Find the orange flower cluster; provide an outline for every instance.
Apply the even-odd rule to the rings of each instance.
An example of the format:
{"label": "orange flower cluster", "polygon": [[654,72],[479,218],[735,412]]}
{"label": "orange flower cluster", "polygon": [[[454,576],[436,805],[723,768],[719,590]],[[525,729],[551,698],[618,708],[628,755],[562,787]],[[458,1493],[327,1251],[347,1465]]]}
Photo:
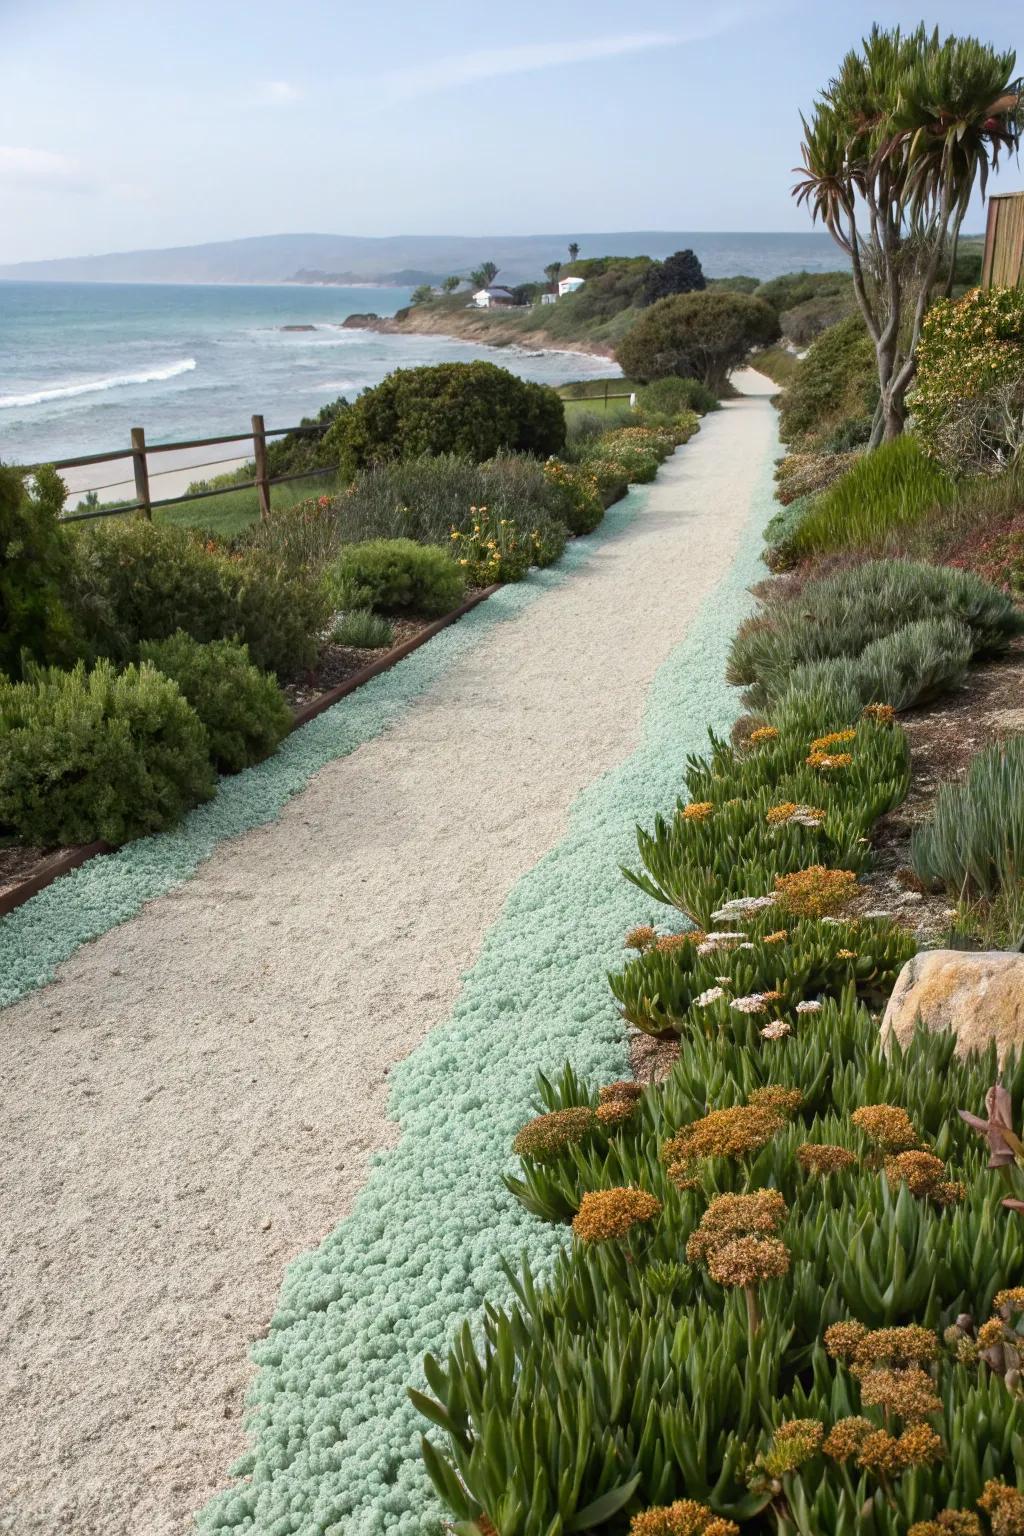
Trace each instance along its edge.
{"label": "orange flower cluster", "polygon": [[869,1330],[855,1320],[832,1325],[825,1331],[824,1342],[829,1356],[845,1361],[856,1376],[883,1363],[899,1368],[906,1368],[912,1365],[924,1366],[937,1358],[939,1351],[937,1336],[931,1331],[914,1325]]}
{"label": "orange flower cluster", "polygon": [[542,1162],[553,1160],[570,1144],[583,1141],[595,1126],[595,1114],[590,1108],[583,1106],[564,1109],[541,1115],[526,1123],[515,1136],[511,1147],[516,1154]]}
{"label": "orange flower cluster", "polygon": [[907,1536],[983,1536],[982,1527],[978,1517],[969,1511],[948,1510],[940,1513],[935,1520],[916,1522],[910,1527]]}
{"label": "orange flower cluster", "polygon": [[595,1112],[598,1121],[608,1130],[613,1130],[630,1119],[643,1092],[642,1086],[634,1081],[624,1080],[602,1086],[599,1091],[599,1102]]}
{"label": "orange flower cluster", "polygon": [[590,1243],[623,1238],[635,1227],[649,1222],[662,1212],[662,1204],[656,1197],[645,1191],[629,1186],[584,1193],[577,1213],[572,1222],[573,1233],[583,1242]]}
{"label": "orange flower cluster", "polygon": [[1024,1536],[1024,1493],[994,1479],[986,1483],[978,1504],[988,1517],[992,1528],[992,1536]]}
{"label": "orange flower cluster", "polygon": [[632,1516],[628,1536],[739,1536],[739,1528],[733,1521],[717,1516],[706,1506],[685,1498],[666,1506],[655,1507]]}
{"label": "orange flower cluster", "polygon": [[862,711],[862,717],[878,725],[889,725],[893,723],[895,716],[895,711],[893,705],[878,703],[872,703],[865,706]]}
{"label": "orange flower cluster", "polygon": [[691,1234],[686,1246],[686,1257],[690,1264],[709,1260],[712,1252],[744,1238],[766,1239],[774,1236],[788,1216],[788,1209],[782,1196],[777,1190],[765,1188],[748,1195],[721,1195],[712,1200],[706,1209],[697,1228]]}
{"label": "orange flower cluster", "polygon": [[774,1110],[748,1105],[712,1111],[702,1118],[682,1128],[663,1145],[661,1155],[667,1166],[669,1175],[674,1181],[688,1183],[695,1160],[712,1157],[742,1158],[758,1151],[774,1137],[784,1124],[783,1118]]}
{"label": "orange flower cluster", "polygon": [[843,746],[855,740],[856,736],[856,729],[850,728],[824,735],[811,741],[809,750],[813,753],[817,752],[830,753],[836,746]]}
{"label": "orange flower cluster", "polygon": [[909,1150],[886,1157],[883,1165],[885,1174],[891,1184],[905,1183],[912,1194],[917,1198],[929,1198],[943,1206],[959,1203],[966,1197],[966,1186],[961,1182],[946,1180],[946,1169],[941,1159],[931,1153],[920,1150]]}
{"label": "orange flower cluster", "polygon": [[900,1107],[886,1104],[859,1107],[851,1116],[852,1123],[883,1151],[890,1154],[914,1149],[919,1146],[919,1137],[906,1111]]}
{"label": "orange flower cluster", "polygon": [[855,1154],[840,1146],[835,1145],[806,1143],[797,1148],[796,1155],[797,1162],[805,1172],[823,1177],[835,1173],[845,1171],[858,1163]]}
{"label": "orange flower cluster", "polygon": [[779,732],[777,728],[770,726],[763,726],[752,731],[747,739],[750,745],[759,745],[777,740],[779,736]]}
{"label": "orange flower cluster", "polygon": [[839,1462],[854,1459],[859,1467],[883,1477],[897,1476],[914,1466],[922,1466],[942,1458],[944,1448],[940,1436],[926,1424],[913,1424],[896,1437],[878,1428],[862,1417],[854,1416],[839,1420],[824,1440],[822,1448],[826,1455]]}
{"label": "orange flower cluster", "polygon": [[682,819],[689,821],[702,821],[710,819],[714,815],[715,807],[713,802],[689,802],[679,813]]}
{"label": "orange flower cluster", "polygon": [[627,933],[624,942],[624,948],[633,949],[642,953],[654,946],[657,938],[656,930],[650,924],[643,924],[635,927]]}
{"label": "orange flower cluster", "polygon": [[791,916],[813,918],[835,914],[847,904],[855,892],[857,877],[853,871],[829,869],[819,864],[803,870],[775,878],[775,889],[781,905]]}
{"label": "orange flower cluster", "polygon": [[852,764],[852,755],[848,753],[828,753],[817,750],[812,752],[804,759],[807,766],[822,771],[846,769]]}

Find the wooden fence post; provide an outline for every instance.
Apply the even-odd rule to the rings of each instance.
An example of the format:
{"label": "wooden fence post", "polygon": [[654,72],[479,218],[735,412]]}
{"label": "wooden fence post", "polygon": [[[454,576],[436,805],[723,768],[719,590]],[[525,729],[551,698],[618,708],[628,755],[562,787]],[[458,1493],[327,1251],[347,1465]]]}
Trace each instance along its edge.
{"label": "wooden fence post", "polygon": [[131,430],[131,441],[136,495],[136,499],[143,516],[151,520],[152,514],[144,428],[134,426]]}
{"label": "wooden fence post", "polygon": [[251,417],[253,434],[255,470],[255,478],[261,519],[267,519],[270,515],[270,490],[268,472],[264,416],[255,414]]}

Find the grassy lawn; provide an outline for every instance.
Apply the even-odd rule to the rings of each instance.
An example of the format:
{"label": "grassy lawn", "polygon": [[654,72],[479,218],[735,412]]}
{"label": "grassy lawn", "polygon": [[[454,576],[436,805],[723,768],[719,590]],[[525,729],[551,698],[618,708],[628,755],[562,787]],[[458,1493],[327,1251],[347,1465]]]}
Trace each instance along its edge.
{"label": "grassy lawn", "polygon": [[[258,499],[255,487],[240,487],[235,490],[227,489],[220,494],[199,501],[157,509],[153,514],[155,522],[170,523],[179,526],[200,528],[229,539],[258,518]],[[271,487],[271,505],[276,509],[284,509],[310,497],[334,493],[342,487],[334,477],[327,475]]]}

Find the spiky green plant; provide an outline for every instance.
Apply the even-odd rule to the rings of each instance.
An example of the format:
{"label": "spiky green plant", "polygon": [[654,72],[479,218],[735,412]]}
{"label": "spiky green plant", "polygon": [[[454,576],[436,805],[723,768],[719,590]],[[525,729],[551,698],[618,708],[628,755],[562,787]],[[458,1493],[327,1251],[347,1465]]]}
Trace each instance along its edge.
{"label": "spiky green plant", "polygon": [[967,896],[994,897],[1017,888],[1024,878],[1024,737],[1017,737],[990,746],[973,758],[965,784],[941,786],[930,819],[915,832],[910,850],[916,873],[927,882],[940,882],[953,892]]}

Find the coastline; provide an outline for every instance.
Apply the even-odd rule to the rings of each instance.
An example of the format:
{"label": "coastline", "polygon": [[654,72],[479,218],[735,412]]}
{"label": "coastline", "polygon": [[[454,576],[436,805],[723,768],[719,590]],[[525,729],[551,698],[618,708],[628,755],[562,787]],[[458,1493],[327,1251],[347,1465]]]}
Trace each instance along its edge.
{"label": "coastline", "polygon": [[600,342],[583,340],[575,341],[553,336],[543,328],[523,330],[516,325],[486,318],[489,311],[474,312],[468,309],[435,313],[422,309],[412,309],[404,319],[371,315],[351,315],[340,323],[343,329],[402,335],[437,335],[502,349],[510,346],[555,353],[581,354],[614,361],[613,348]]}

